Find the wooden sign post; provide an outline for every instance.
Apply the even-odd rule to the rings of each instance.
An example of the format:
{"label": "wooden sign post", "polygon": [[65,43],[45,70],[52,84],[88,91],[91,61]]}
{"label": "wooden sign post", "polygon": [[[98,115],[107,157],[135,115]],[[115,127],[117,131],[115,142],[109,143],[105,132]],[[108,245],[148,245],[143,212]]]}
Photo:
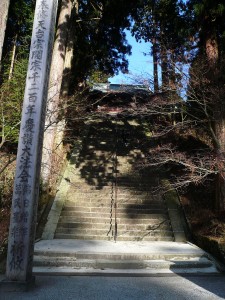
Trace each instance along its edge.
{"label": "wooden sign post", "polygon": [[48,82],[53,41],[54,41],[55,24],[58,0],[36,0],[36,6],[31,44],[29,61],[24,100],[18,149],[16,171],[13,195],[10,224],[6,276],[8,281],[25,283],[33,279],[32,274],[33,252],[34,247],[37,209],[39,193],[41,157],[43,138]]}

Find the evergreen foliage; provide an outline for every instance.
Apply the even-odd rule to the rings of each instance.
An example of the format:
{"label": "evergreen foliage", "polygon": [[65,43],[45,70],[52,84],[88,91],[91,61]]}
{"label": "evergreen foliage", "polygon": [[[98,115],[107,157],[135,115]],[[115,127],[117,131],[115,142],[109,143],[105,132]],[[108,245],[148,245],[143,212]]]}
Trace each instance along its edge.
{"label": "evergreen foliage", "polygon": [[136,9],[133,13],[134,23],[132,30],[132,32],[137,41],[143,40],[152,43],[152,49],[151,54],[153,57],[154,64],[161,67],[162,77],[160,81],[163,89],[174,88],[174,84],[176,83],[176,76],[175,65],[176,63],[184,60],[184,55],[189,45],[185,38],[185,32],[187,27],[187,23],[184,16],[185,10],[185,6],[183,2],[175,0],[140,0]]}
{"label": "evergreen foliage", "polygon": [[31,36],[33,23],[34,9],[34,0],[11,0],[10,3],[8,19],[5,38],[4,45],[3,53],[4,61],[4,70],[6,73],[10,64],[11,55],[10,55],[15,42],[17,48],[16,53],[17,61],[22,57],[27,57],[29,52],[29,47]]}
{"label": "evergreen foliage", "polygon": [[28,0],[21,0],[19,1],[11,0],[10,3],[3,53],[3,61],[1,73],[0,104],[1,111],[0,126],[0,145],[6,147],[10,146],[10,149],[15,151],[18,140],[21,115],[22,105],[24,95],[25,83],[29,52],[29,47],[33,23],[34,1]]}
{"label": "evergreen foliage", "polygon": [[125,56],[131,54],[131,47],[128,43],[123,29],[130,26],[129,12],[136,1],[96,1],[79,1],[78,6],[74,12],[71,26],[72,30],[72,42],[74,50],[74,54],[72,66],[73,71],[72,72],[73,76],[72,81],[74,85],[84,80],[94,72],[101,72],[109,77],[121,71],[125,73],[128,71],[128,62]]}
{"label": "evergreen foliage", "polygon": [[13,77],[9,80],[5,80],[2,85],[0,91],[0,107],[1,111],[0,126],[0,145],[9,146],[11,150],[15,151],[18,140],[19,134],[20,123],[22,107],[25,87],[25,82],[27,70],[27,63],[28,63],[27,59],[20,59],[15,63],[14,68]]}

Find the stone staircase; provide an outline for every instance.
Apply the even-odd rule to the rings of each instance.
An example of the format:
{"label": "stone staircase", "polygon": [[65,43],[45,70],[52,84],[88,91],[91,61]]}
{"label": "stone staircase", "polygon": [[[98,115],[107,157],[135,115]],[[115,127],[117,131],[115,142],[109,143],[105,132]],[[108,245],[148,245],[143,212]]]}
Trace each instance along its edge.
{"label": "stone staircase", "polygon": [[[86,198],[83,202],[80,199],[82,191],[73,193],[74,199],[67,200],[61,214],[55,234],[55,238],[84,239],[100,239],[107,240],[114,239],[115,223],[115,209],[110,202],[110,188],[105,187],[98,193],[92,192],[86,193]],[[148,200],[144,199],[143,193],[132,195],[129,190],[126,194],[123,190],[118,193],[117,204],[117,240],[141,240],[156,241],[160,240],[171,241],[173,240],[173,233],[171,229],[170,224],[164,203],[161,199],[155,200],[148,196]],[[143,197],[144,201],[139,199]]]}
{"label": "stone staircase", "polygon": [[[166,205],[162,195],[153,195],[151,189],[154,184],[158,184],[151,173],[138,171],[134,168],[134,164],[144,156],[144,150],[140,148],[137,141],[138,134],[134,134],[132,138],[127,138],[128,135],[124,129],[128,130],[122,122],[113,120],[106,122],[99,120],[91,122],[88,134],[81,150],[74,162],[74,166],[68,178],[69,186],[64,204],[55,233],[54,238],[59,239],[114,240],[123,241],[174,241],[173,233],[171,228]],[[136,127],[140,124],[133,126],[131,121],[129,130],[137,131]],[[126,135],[126,141],[124,141],[124,135]],[[143,133],[142,139],[146,138]]]}
{"label": "stone staircase", "polygon": [[89,130],[77,144],[61,183],[46,224],[41,240],[35,244],[33,270],[34,274],[74,275],[151,276],[166,274],[219,274],[217,269],[218,265],[207,253],[195,246],[187,243],[177,207],[170,195],[164,197],[160,194],[152,193],[152,187],[159,186],[158,174],[154,174],[151,170],[140,170],[135,167],[137,162],[141,162],[147,154],[145,144],[148,139],[144,130],[144,124],[127,120],[119,121],[112,118],[106,121],[98,120],[90,122]]}

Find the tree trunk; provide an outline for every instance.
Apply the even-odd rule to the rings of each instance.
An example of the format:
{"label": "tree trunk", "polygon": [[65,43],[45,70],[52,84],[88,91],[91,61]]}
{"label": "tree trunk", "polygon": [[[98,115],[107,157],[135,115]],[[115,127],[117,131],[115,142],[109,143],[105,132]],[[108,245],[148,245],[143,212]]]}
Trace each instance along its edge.
{"label": "tree trunk", "polygon": [[218,210],[224,210],[225,208],[225,172],[224,168],[225,156],[225,113],[220,111],[219,114],[221,115],[216,119],[215,130],[217,139],[220,145],[217,151],[218,169],[219,171],[217,175],[216,182],[216,199],[215,208]]}
{"label": "tree trunk", "polygon": [[155,4],[154,2],[153,13],[153,32],[152,45],[153,63],[153,68],[154,86],[154,93],[157,93],[159,90],[158,71],[158,51],[157,47],[156,30],[156,23],[154,14],[155,12]]}
{"label": "tree trunk", "polygon": [[170,58],[169,69],[169,77],[168,75],[169,83],[169,89],[172,91],[176,91],[176,77],[175,62],[174,55],[172,52],[169,57]]}
{"label": "tree trunk", "polygon": [[68,32],[68,26],[71,14],[72,4],[72,0],[62,0],[57,29],[53,52],[52,59],[50,74],[49,87],[47,109],[46,123],[45,124],[46,130],[44,136],[43,150],[42,159],[42,178],[44,186],[48,186],[49,178],[51,173],[52,163],[52,154],[54,146],[54,142],[57,130],[57,126],[60,106],[60,93],[61,89],[65,58]]}
{"label": "tree trunk", "polygon": [[208,62],[209,66],[209,78],[214,88],[218,87],[218,97],[219,101],[215,101],[214,115],[215,125],[215,134],[217,141],[215,145],[217,156],[218,172],[216,180],[216,197],[215,208],[218,210],[225,210],[225,171],[224,167],[225,157],[225,112],[223,95],[219,95],[219,83],[217,79],[218,72],[219,54],[218,44],[217,39],[214,34],[208,35],[205,41],[205,49]]}
{"label": "tree trunk", "polygon": [[169,86],[169,67],[168,52],[168,48],[166,45],[166,41],[164,25],[161,21],[160,23],[160,50],[161,68],[161,75],[162,87],[162,91],[164,91],[168,90]]}
{"label": "tree trunk", "polygon": [[73,54],[73,47],[69,46],[66,51],[64,67],[63,78],[61,93],[62,97],[66,99],[69,95],[70,85],[70,77],[72,64]]}
{"label": "tree trunk", "polygon": [[12,55],[10,67],[8,80],[11,80],[13,73],[14,66],[16,54],[17,42],[17,38],[18,36],[16,35],[14,40],[12,52]]}
{"label": "tree trunk", "polygon": [[71,20],[69,28],[68,39],[68,41],[66,51],[65,61],[64,65],[63,80],[61,90],[61,96],[66,100],[67,100],[71,92],[71,78],[74,78],[71,75],[72,62],[74,54],[74,25],[73,23],[78,19],[79,13],[79,2],[80,1],[76,0],[73,3],[73,8],[71,14]]}
{"label": "tree trunk", "polygon": [[157,51],[156,38],[153,38],[152,43],[153,60],[153,67],[154,83],[154,93],[157,93],[159,91],[158,76],[158,55]]}
{"label": "tree trunk", "polygon": [[168,70],[168,60],[166,48],[163,46],[161,46],[161,66],[162,82],[162,90],[167,90],[169,85]]}
{"label": "tree trunk", "polygon": [[0,64],[1,66],[2,53],[4,41],[6,26],[8,14],[9,4],[10,4],[10,0],[1,0],[0,3]]}
{"label": "tree trunk", "polygon": [[208,37],[206,40],[206,53],[210,68],[214,69],[215,71],[216,65],[218,63],[219,53],[218,47],[218,43],[216,39],[217,38],[212,37]]}

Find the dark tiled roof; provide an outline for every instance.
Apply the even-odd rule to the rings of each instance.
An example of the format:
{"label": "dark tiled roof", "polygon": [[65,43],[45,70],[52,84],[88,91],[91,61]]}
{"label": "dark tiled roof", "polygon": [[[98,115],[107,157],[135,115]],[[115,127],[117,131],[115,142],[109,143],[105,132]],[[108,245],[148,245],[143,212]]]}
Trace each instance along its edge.
{"label": "dark tiled roof", "polygon": [[117,92],[115,93],[122,92],[128,93],[145,92],[149,92],[149,90],[148,86],[144,85],[139,85],[123,84],[119,84],[101,83],[97,83],[92,86],[91,91],[97,91],[105,93],[112,92]]}

